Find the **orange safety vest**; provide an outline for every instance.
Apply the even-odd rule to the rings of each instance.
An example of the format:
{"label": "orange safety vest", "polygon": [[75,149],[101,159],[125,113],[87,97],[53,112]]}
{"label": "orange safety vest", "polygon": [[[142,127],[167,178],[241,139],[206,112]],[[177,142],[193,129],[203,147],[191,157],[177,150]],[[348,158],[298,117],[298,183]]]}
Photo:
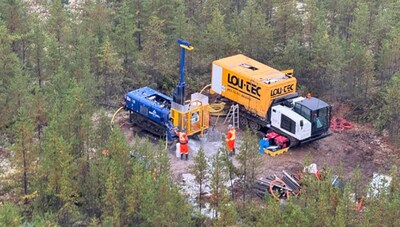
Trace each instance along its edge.
{"label": "orange safety vest", "polygon": [[186,133],[180,132],[179,134],[178,132],[180,147],[180,153],[183,154],[188,154],[189,149],[188,146],[188,137]]}
{"label": "orange safety vest", "polygon": [[235,149],[235,145],[236,131],[235,129],[231,129],[228,131],[227,140],[226,138],[227,144],[227,151],[230,152],[234,150]]}
{"label": "orange safety vest", "polygon": [[187,133],[181,133],[183,132],[179,133],[179,138],[180,144],[184,144],[188,143],[188,138],[186,134]]}
{"label": "orange safety vest", "polygon": [[235,140],[235,139],[236,135],[235,137],[236,131],[235,129],[232,129],[228,131],[228,137],[229,141]]}

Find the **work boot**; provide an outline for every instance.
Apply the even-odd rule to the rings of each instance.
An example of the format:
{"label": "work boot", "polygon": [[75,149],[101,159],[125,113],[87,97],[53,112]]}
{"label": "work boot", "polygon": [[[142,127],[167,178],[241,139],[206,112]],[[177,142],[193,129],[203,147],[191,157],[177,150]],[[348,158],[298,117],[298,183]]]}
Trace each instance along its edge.
{"label": "work boot", "polygon": [[186,162],[188,159],[188,154],[184,155],[186,156]]}
{"label": "work boot", "polygon": [[181,154],[181,158],[179,159],[183,160],[183,154]]}

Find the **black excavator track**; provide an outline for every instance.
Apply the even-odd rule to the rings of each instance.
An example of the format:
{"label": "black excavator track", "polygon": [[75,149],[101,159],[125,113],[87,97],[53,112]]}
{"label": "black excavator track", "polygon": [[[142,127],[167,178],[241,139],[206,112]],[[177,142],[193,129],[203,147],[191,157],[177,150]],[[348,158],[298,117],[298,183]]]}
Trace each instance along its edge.
{"label": "black excavator track", "polygon": [[141,115],[135,112],[131,111],[129,111],[130,113],[129,121],[134,125],[135,125],[145,131],[157,136],[161,138],[165,138],[166,134],[166,127],[160,125],[153,121],[148,119]]}

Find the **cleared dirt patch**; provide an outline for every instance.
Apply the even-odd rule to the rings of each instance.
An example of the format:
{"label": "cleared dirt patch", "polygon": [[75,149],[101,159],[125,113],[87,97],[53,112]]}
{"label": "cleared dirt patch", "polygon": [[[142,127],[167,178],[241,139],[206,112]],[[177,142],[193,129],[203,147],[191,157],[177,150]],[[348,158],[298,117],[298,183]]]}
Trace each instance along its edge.
{"label": "cleared dirt patch", "polygon": [[[387,143],[385,138],[376,134],[371,128],[353,123],[353,128],[344,130],[339,133],[334,133],[330,136],[318,141],[313,142],[302,146],[290,149],[287,153],[273,157],[266,155],[262,155],[262,159],[263,163],[260,177],[271,175],[281,175],[282,170],[294,173],[302,171],[305,162],[311,158],[311,161],[317,164],[319,168],[328,167],[335,170],[343,169],[344,177],[351,177],[358,166],[362,174],[365,179],[370,179],[374,172],[386,172],[394,165],[400,165],[400,159],[399,152]],[[210,127],[207,134],[202,138],[193,138],[189,140],[190,153],[188,161],[183,161],[176,157],[175,152],[175,146],[169,147],[169,154],[173,178],[179,182],[182,178],[182,174],[188,173],[188,167],[193,163],[192,159],[200,147],[203,147],[207,156],[210,157],[215,154],[219,147],[222,146],[222,138],[226,132],[226,126],[222,124],[223,120],[219,119],[215,127]],[[127,123],[127,115],[121,114],[117,121],[122,128],[128,140],[131,140],[133,136],[145,136],[158,143],[158,138],[153,137],[147,133],[139,131],[134,127]],[[242,132],[238,129],[237,148],[240,145]],[[211,126],[215,124],[217,118],[211,118]],[[254,151],[254,155],[258,155],[258,151]],[[233,159],[234,164],[237,163],[234,157]]]}

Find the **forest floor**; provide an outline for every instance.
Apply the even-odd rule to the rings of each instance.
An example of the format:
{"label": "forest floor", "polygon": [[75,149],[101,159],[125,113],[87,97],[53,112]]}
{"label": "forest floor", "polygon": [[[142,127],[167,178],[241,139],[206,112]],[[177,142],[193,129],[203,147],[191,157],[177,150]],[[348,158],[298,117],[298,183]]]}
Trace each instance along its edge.
{"label": "forest floor", "polygon": [[[284,154],[273,157],[266,155],[261,155],[262,163],[259,174],[259,178],[274,175],[281,176],[283,170],[292,173],[297,173],[303,170],[305,162],[309,162],[316,163],[319,169],[324,168],[330,169],[334,172],[341,172],[344,178],[351,178],[358,166],[364,180],[368,183],[375,172],[387,174],[392,166],[400,164],[400,152],[393,146],[387,142],[387,138],[374,132],[372,126],[358,124],[353,122],[353,127],[319,140],[298,147],[292,148]],[[176,157],[175,146],[169,148],[169,153],[172,176],[176,182],[182,182],[183,176],[189,174],[189,166],[193,164],[193,158],[201,146],[205,150],[206,156],[210,157],[216,153],[219,147],[223,146],[222,139],[227,130],[227,126],[222,124],[223,120],[219,119],[215,128],[210,128],[203,138],[194,138],[189,140],[189,161],[184,161]],[[122,126],[123,131],[129,141],[133,134],[148,136],[151,140],[151,136],[137,129],[128,123]],[[343,117],[349,109],[341,107],[333,110],[334,116]],[[241,136],[244,133],[238,129],[236,144],[237,152],[240,152]],[[215,125],[216,118],[211,118],[210,125]],[[127,114],[117,120],[120,122],[127,118]],[[234,156],[232,160],[236,166],[238,163]],[[258,150],[254,150],[254,155],[259,155]]]}

